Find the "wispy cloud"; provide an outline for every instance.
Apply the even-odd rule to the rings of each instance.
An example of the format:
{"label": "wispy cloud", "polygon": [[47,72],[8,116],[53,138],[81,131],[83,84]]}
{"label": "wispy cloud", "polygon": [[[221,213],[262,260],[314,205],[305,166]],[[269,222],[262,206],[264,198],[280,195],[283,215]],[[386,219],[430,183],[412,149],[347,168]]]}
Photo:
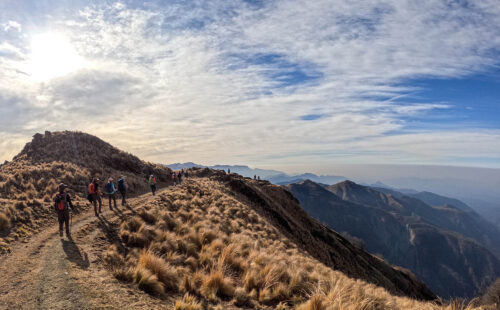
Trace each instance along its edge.
{"label": "wispy cloud", "polygon": [[[431,0],[420,2],[394,0],[338,1],[325,0],[305,1],[184,1],[136,3],[132,2],[75,7],[48,18],[33,12],[22,12],[36,17],[30,25],[23,25],[14,6],[8,20],[0,20],[0,85],[1,129],[8,133],[28,137],[35,131],[66,129],[77,129],[96,134],[132,152],[152,160],[166,162],[190,160],[211,163],[217,162],[262,164],[324,162],[471,163],[467,158],[488,159],[497,156],[491,148],[499,148],[500,132],[457,124],[452,130],[410,127],[412,117],[424,118],[453,108],[453,102],[415,102],[406,99],[420,89],[408,82],[412,79],[426,77],[457,78],[498,66],[498,53],[500,49],[500,8],[494,0],[476,2]],[[30,40],[36,33],[56,32],[67,37],[86,64],[81,70],[43,82],[35,81],[29,76]],[[13,154],[11,150],[0,155],[4,160]]]}

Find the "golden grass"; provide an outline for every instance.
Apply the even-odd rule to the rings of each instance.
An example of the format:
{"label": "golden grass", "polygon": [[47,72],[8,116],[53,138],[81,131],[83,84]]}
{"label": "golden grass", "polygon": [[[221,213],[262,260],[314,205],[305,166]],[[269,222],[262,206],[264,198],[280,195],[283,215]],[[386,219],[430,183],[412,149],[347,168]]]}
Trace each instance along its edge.
{"label": "golden grass", "polygon": [[[141,289],[156,295],[161,295],[168,291],[178,291],[185,294],[176,301],[175,309],[198,309],[203,304],[222,307],[231,301],[235,305],[241,307],[254,306],[281,309],[309,309],[342,310],[359,309],[374,310],[378,309],[455,310],[494,309],[494,306],[482,306],[453,302],[440,305],[392,295],[384,289],[363,281],[352,279],[322,264],[300,250],[257,213],[228,194],[226,188],[217,182],[202,178],[187,180],[183,185],[160,194],[145,205],[138,217],[132,217],[122,224],[120,233],[125,244],[129,246],[130,252],[123,259],[122,271],[112,270],[116,277],[122,280],[137,283]],[[146,213],[155,216],[156,220],[147,219]],[[109,259],[121,262],[112,255],[106,254]]]}
{"label": "golden grass", "polygon": [[165,294],[165,290],[163,285],[158,279],[156,275],[150,270],[143,267],[137,266],[134,272],[133,277],[134,282],[137,283],[139,288],[153,295],[160,295],[160,296]]}
{"label": "golden grass", "polygon": [[143,250],[143,251],[140,255],[138,263],[138,268],[145,268],[151,271],[164,286],[165,290],[171,290],[175,291],[178,290],[179,286],[178,284],[179,280],[176,270],[166,262],[162,258],[158,257],[151,252]]}
{"label": "golden grass", "polygon": [[231,279],[224,276],[223,272],[220,270],[214,270],[204,278],[201,286],[200,293],[206,298],[210,301],[217,301],[219,297],[233,297],[235,289],[233,283]]}
{"label": "golden grass", "polygon": [[174,308],[176,310],[203,310],[203,309],[202,305],[198,302],[194,296],[187,294],[185,294],[182,298],[182,299],[176,301]]}

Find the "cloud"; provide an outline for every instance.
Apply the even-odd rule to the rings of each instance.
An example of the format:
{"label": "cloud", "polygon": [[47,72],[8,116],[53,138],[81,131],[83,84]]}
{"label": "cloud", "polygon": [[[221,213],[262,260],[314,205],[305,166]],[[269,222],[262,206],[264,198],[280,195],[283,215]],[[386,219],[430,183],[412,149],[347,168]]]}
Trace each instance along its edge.
{"label": "cloud", "polygon": [[[426,117],[453,108],[453,103],[431,102],[409,100],[420,89],[410,84],[412,79],[424,77],[457,78],[498,66],[497,54],[500,48],[500,10],[493,0],[462,4],[432,0],[419,3],[398,0],[336,1],[327,0],[297,1],[187,1],[104,4],[73,8],[74,14],[59,16],[49,21],[39,19],[40,26],[30,28],[31,32],[55,31],[69,38],[77,53],[85,59],[86,67],[65,76],[39,83],[31,80],[23,71],[30,56],[26,46],[27,39],[0,36],[0,70],[7,73],[0,79],[1,120],[14,125],[10,132],[28,137],[35,131],[73,129],[88,131],[149,160],[167,162],[192,160],[209,164],[217,162],[263,164],[322,162],[423,162],[427,163],[466,162],[468,157],[489,159],[496,156],[488,146],[496,146],[500,133],[458,124],[449,131],[424,127],[408,130],[412,117]],[[27,27],[20,24],[15,29],[23,34]],[[9,21],[0,20],[5,32],[5,26]]]}
{"label": "cloud", "polygon": [[2,24],[4,31],[16,30],[17,32],[21,32],[22,30],[22,26],[18,22],[11,20],[10,20],[5,23]]}

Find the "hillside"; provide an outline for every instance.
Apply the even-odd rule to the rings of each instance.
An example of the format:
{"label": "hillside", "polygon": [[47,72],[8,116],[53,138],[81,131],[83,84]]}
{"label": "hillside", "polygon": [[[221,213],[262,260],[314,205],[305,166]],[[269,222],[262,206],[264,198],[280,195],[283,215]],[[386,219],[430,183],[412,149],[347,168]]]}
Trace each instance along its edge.
{"label": "hillside", "polygon": [[[467,205],[459,200],[439,195],[429,192],[421,192],[404,194],[394,190],[365,187],[351,182],[344,182],[328,187],[333,192],[340,195],[345,192],[346,184],[349,184],[349,192],[370,193],[366,200],[361,200],[356,197],[345,199],[351,201],[372,206],[378,203],[380,193],[384,193],[386,197],[393,197],[397,200],[396,204],[402,205],[401,211],[403,215],[407,216],[414,214],[420,217],[427,222],[448,230],[459,233],[475,240],[484,246],[500,260],[500,230],[491,223],[487,221]],[[387,209],[386,205],[381,207]]]}
{"label": "hillside", "polygon": [[[72,238],[59,238],[56,225],[51,225],[50,201],[30,213],[37,221],[39,213],[46,216],[39,226],[22,226],[33,234],[29,239],[19,234],[20,222],[11,220],[9,255],[0,255],[0,308],[11,309],[195,309],[349,309],[458,309],[494,309],[494,299],[484,299],[492,305],[481,307],[479,298],[470,304],[454,301],[437,305],[433,293],[409,271],[391,265],[355,246],[346,239],[309,216],[291,194],[281,186],[209,169],[191,169],[189,178],[180,185],[163,187],[156,196],[139,193],[147,188],[143,184],[150,168],[163,179],[170,171],[124,155],[129,165],[119,166],[110,163],[105,173],[125,173],[134,187],[135,197],[129,198],[129,204],[105,212],[98,218],[84,209],[73,217]],[[3,174],[18,172],[24,183],[35,182],[35,176],[49,176],[52,183],[61,178],[73,186],[73,196],[80,197],[86,193],[79,190],[77,179],[85,180],[113,153],[120,155],[120,151],[94,137],[79,133],[63,132],[42,135],[47,144],[28,145],[12,162],[0,167]],[[68,140],[83,148],[94,144],[101,149],[108,147],[104,155],[88,150],[86,154],[95,154],[96,162],[86,167],[82,160],[49,162],[50,156],[38,156],[56,145],[66,146]],[[8,206],[21,199],[25,187],[16,187],[3,199]],[[41,193],[33,183],[30,192],[35,200],[42,194],[51,196],[53,188],[41,187]],[[19,243],[12,237],[15,232]]]}
{"label": "hillside", "polygon": [[[497,258],[477,241],[461,234],[457,231],[474,231],[478,225],[469,225],[474,220],[464,215],[449,217],[450,210],[432,207],[416,199],[408,197],[397,198],[391,195],[387,195],[368,187],[358,185],[349,181],[343,182],[327,188],[310,181],[286,186],[299,200],[304,208],[314,217],[338,231],[362,240],[367,251],[380,254],[389,262],[409,269],[414,272],[437,293],[443,297],[470,297],[484,291],[500,274],[500,264]],[[460,210],[452,209],[455,214]]]}
{"label": "hillside", "polygon": [[69,191],[75,198],[75,204],[82,210],[90,206],[86,198],[86,190],[93,177],[99,177],[103,185],[109,176],[117,180],[122,174],[126,178],[129,188],[129,195],[136,195],[148,191],[147,177],[152,173],[158,176],[163,185],[168,181],[171,170],[162,166],[144,162],[135,156],[122,151],[94,136],[79,132],[45,132],[45,134],[35,134],[33,138],[13,160],[0,166],[0,251],[8,250],[8,244],[17,239],[25,238],[41,228],[48,223],[55,221],[52,206],[52,200],[59,183],[69,184]]}

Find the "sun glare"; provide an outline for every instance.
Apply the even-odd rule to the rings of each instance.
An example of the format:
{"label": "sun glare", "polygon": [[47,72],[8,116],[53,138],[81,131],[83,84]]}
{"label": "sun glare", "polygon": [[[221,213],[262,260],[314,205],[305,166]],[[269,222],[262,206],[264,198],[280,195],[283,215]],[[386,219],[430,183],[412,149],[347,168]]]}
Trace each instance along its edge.
{"label": "sun glare", "polygon": [[35,79],[43,81],[58,77],[80,69],[83,65],[83,58],[79,55],[66,37],[62,35],[54,33],[47,33],[34,36],[31,42],[31,58],[28,65],[29,74]]}

